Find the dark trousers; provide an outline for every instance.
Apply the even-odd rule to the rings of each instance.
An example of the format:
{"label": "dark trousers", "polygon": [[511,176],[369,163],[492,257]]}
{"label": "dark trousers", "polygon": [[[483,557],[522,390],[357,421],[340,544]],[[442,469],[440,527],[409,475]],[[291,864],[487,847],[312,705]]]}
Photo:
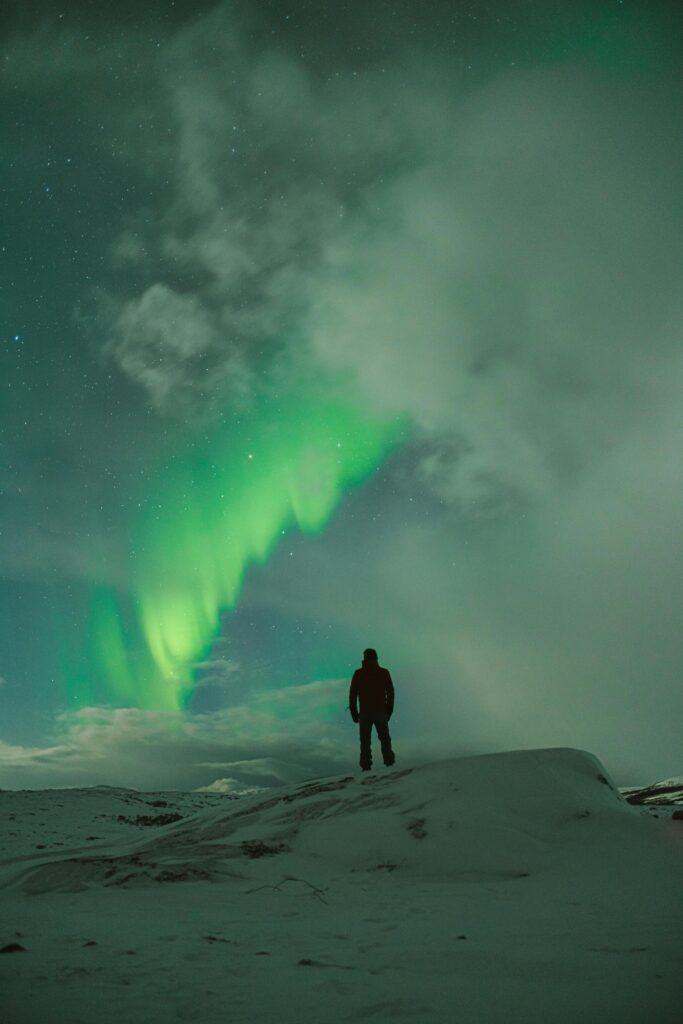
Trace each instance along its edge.
{"label": "dark trousers", "polygon": [[359,717],[360,751],[360,768],[370,768],[372,764],[371,735],[373,724],[381,744],[382,754],[385,765],[392,765],[395,759],[391,744],[391,739],[388,727],[388,719],[386,711],[364,712],[360,710]]}

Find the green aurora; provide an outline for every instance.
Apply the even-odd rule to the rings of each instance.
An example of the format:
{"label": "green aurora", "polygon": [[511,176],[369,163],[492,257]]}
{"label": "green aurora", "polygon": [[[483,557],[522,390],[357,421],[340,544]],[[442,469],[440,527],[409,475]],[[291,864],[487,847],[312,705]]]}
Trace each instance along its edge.
{"label": "green aurora", "polygon": [[71,705],[88,703],[93,695],[87,679],[98,678],[115,700],[142,708],[175,711],[185,707],[193,691],[193,666],[206,655],[218,631],[220,613],[235,607],[248,566],[264,562],[284,535],[293,528],[311,534],[322,531],[346,489],[369,477],[404,432],[405,421],[376,417],[334,393],[323,393],[319,385],[277,401],[269,400],[243,418],[239,430],[222,428],[167,460],[145,481],[146,496],[134,525],[130,564],[131,593],[123,594],[110,587],[95,587],[91,593],[85,649],[65,655],[63,669]]}

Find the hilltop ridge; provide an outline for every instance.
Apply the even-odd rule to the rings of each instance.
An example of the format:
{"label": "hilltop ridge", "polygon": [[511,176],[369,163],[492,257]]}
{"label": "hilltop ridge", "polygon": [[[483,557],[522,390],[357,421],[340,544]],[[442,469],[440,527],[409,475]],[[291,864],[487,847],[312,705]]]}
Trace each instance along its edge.
{"label": "hilltop ridge", "polygon": [[[0,947],[18,947],[21,955],[0,957],[0,981],[11,1009],[7,1024],[32,1024],[44,1018],[59,1024],[165,1023],[182,1012],[207,1024],[225,1021],[272,1023],[287,1006],[296,1006],[296,1020],[318,1024],[322,1013],[334,1020],[414,1018],[436,1024],[452,1022],[455,1007],[465,1021],[536,1024],[640,1024],[647,1019],[673,1024],[679,1020],[679,945],[683,911],[683,824],[655,818],[624,800],[595,755],[569,748],[508,752],[315,779],[235,799],[214,794],[135,794],[128,791],[60,791],[51,802],[46,792],[0,794],[0,810],[15,802],[11,851],[6,841],[0,868],[4,910]],[[50,821],[50,843],[36,843],[42,815]],[[60,820],[64,837],[54,839]]]}

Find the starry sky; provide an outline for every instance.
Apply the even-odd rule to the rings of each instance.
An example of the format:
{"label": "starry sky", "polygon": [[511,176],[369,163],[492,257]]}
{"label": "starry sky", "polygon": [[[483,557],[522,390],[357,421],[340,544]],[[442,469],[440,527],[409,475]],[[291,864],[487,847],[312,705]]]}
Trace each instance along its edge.
{"label": "starry sky", "polygon": [[526,747],[571,746],[592,750],[624,786],[680,773],[683,451],[681,23],[675,4],[660,2],[354,2],[332,6],[272,1],[17,2],[2,5],[0,232],[0,785],[10,788],[96,784],[235,791],[354,769],[358,742],[346,709],[349,677],[369,644],[393,673],[397,693],[392,728],[398,757],[429,758]]}

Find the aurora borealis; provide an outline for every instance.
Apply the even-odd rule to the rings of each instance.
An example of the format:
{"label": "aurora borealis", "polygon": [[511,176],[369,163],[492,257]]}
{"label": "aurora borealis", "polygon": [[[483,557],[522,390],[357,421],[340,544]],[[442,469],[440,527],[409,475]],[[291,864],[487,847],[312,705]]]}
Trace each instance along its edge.
{"label": "aurora borealis", "polygon": [[279,2],[69,4],[34,1],[2,7],[2,316],[0,538],[0,786],[98,782],[235,788],[339,770],[354,762],[355,740],[344,710],[348,680],[365,646],[376,646],[395,679],[397,747],[417,756],[553,745],[591,748],[626,782],[679,772],[681,530],[681,307],[683,256],[678,15],[668,2],[348,4],[334,11]]}
{"label": "aurora borealis", "polygon": [[96,611],[93,633],[94,655],[117,695],[142,707],[179,709],[184,705],[192,689],[192,668],[206,652],[217,631],[220,612],[235,607],[247,567],[265,561],[280,538],[294,527],[306,533],[322,530],[345,489],[367,476],[380,463],[399,430],[399,424],[370,418],[331,392],[326,402],[320,392],[307,399],[303,384],[294,396],[271,400],[264,411],[257,408],[245,425],[250,450],[235,449],[234,438],[217,437],[198,450],[195,444],[145,484],[150,497],[134,535],[132,579],[133,609],[138,608],[143,662],[134,668],[135,649],[130,655],[131,634],[123,629],[124,616],[110,606]]}

